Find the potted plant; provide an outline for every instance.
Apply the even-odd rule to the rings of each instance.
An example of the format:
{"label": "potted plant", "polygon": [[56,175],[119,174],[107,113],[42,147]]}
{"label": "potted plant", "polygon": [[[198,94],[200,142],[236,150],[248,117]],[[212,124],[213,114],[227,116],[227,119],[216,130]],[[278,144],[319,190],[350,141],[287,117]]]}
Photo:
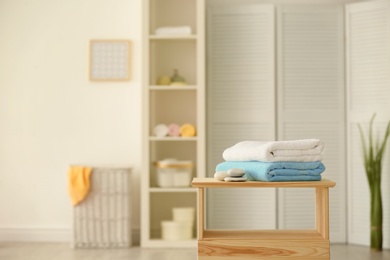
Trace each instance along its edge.
{"label": "potted plant", "polygon": [[374,142],[372,131],[373,124],[375,117],[375,113],[374,113],[369,123],[367,142],[361,126],[362,125],[358,124],[363,147],[364,165],[370,190],[370,214],[371,228],[370,247],[378,251],[382,250],[382,239],[383,241],[382,232],[383,213],[382,206],[381,183],[382,159],[386,146],[387,141],[390,134],[390,121],[388,122],[384,136],[381,142],[378,137]]}

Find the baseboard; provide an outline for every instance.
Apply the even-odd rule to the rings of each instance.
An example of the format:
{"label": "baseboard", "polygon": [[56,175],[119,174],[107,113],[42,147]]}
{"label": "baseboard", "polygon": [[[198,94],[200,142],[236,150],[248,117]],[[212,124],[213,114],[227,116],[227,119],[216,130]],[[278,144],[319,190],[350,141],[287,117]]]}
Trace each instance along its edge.
{"label": "baseboard", "polygon": [[[63,229],[59,228],[0,228],[0,242],[69,242],[70,244],[72,237],[72,230],[64,228]],[[132,229],[131,233],[132,241],[132,245],[140,245],[140,229]]]}
{"label": "baseboard", "polygon": [[17,241],[24,241],[49,242],[66,242],[70,241],[71,237],[71,229],[51,228],[0,228],[0,241],[8,241],[12,242]]}

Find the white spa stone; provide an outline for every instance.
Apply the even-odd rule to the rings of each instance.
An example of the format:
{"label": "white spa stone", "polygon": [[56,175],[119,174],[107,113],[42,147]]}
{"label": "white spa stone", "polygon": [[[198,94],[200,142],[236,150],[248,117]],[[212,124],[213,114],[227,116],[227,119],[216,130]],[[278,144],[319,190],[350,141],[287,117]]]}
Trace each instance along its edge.
{"label": "white spa stone", "polygon": [[231,168],[233,169],[229,169],[227,172],[227,176],[232,177],[240,177],[244,176],[245,172],[244,170],[237,168]]}
{"label": "white spa stone", "polygon": [[219,172],[215,172],[214,177],[216,179],[220,181],[224,181],[224,179],[228,176],[226,171],[217,171]]}
{"label": "white spa stone", "polygon": [[224,180],[227,182],[243,182],[247,181],[247,178],[245,177],[226,177]]}

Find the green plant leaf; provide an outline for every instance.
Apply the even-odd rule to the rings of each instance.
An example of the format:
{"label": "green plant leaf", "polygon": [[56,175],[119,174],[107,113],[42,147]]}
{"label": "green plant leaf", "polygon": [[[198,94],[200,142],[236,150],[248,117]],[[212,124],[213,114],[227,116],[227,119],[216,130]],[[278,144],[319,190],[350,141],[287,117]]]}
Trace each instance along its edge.
{"label": "green plant leaf", "polygon": [[385,150],[386,146],[390,133],[390,120],[387,125],[387,126],[382,143],[378,151],[377,156],[377,160],[382,160],[383,154]]}
{"label": "green plant leaf", "polygon": [[390,121],[388,122],[384,136],[382,141],[379,137],[374,140],[373,133],[373,126],[376,115],[374,112],[369,122],[367,142],[362,127],[359,123],[358,126],[362,144],[363,151],[364,165],[367,177],[370,187],[376,183],[381,180],[382,160],[383,155],[386,148],[387,142],[390,136]]}
{"label": "green plant leaf", "polygon": [[368,136],[369,142],[369,159],[370,161],[374,160],[373,142],[372,129],[373,123],[376,115],[375,113],[374,113],[370,120],[369,125],[369,138]]}
{"label": "green plant leaf", "polygon": [[369,182],[371,202],[371,212],[370,216],[371,226],[371,247],[381,251],[382,245],[382,211],[381,186],[382,159],[390,133],[390,121],[388,122],[382,142],[380,139],[379,134],[374,143],[373,138],[373,124],[375,117],[375,113],[374,113],[369,123],[368,136],[368,147],[365,139],[363,129],[359,123],[358,126],[362,142],[364,157],[364,164],[368,181]]}
{"label": "green plant leaf", "polygon": [[368,157],[366,143],[364,135],[362,128],[360,124],[356,124],[358,125],[358,128],[360,133],[361,141],[363,149],[363,154],[364,162],[367,162],[368,161]]}

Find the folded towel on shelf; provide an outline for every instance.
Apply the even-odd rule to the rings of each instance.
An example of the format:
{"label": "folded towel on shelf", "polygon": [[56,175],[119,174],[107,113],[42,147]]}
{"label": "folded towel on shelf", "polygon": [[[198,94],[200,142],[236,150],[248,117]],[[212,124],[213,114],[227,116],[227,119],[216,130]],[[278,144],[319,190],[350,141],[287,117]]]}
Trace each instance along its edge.
{"label": "folded towel on shelf", "polygon": [[264,142],[262,141],[246,141],[240,142],[231,147],[227,148],[223,153],[223,157],[225,161],[262,161],[267,162],[290,161],[300,162],[321,161],[322,157],[321,153],[325,145],[318,139],[303,139],[301,140],[279,141]]}
{"label": "folded towel on shelf", "polygon": [[155,34],[158,35],[191,35],[192,31],[190,26],[178,26],[174,27],[160,27],[155,30]]}
{"label": "folded towel on shelf", "polygon": [[233,168],[237,168],[241,169],[245,171],[245,175],[249,180],[256,181],[276,182],[279,181],[317,181],[321,180],[321,173],[324,172],[325,168],[324,164],[320,161],[308,162],[271,162],[249,161],[227,161],[217,165],[216,171],[227,171]]}
{"label": "folded towel on shelf", "polygon": [[68,192],[71,199],[72,203],[74,206],[78,204],[88,195],[90,188],[90,177],[92,169],[88,167],[76,166],[72,166],[69,168],[68,175]]}

